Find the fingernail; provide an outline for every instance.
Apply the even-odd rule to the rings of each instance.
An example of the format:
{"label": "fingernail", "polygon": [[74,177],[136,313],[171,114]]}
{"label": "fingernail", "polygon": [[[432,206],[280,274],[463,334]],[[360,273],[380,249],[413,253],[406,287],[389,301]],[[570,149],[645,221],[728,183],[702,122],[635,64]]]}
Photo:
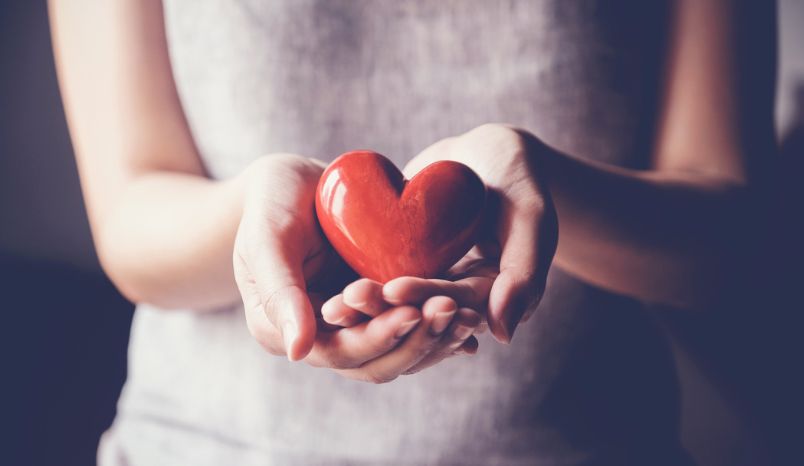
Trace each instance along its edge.
{"label": "fingernail", "polygon": [[295,325],[294,326],[292,322],[288,321],[282,324],[282,332],[283,340],[286,352],[289,360],[294,361],[294,359],[291,353],[291,348],[296,339],[298,335],[298,332]]}
{"label": "fingernail", "polygon": [[338,319],[329,323],[332,325],[340,326],[343,327],[347,327],[348,325],[347,319],[348,320],[347,316],[343,316]]}
{"label": "fingernail", "polygon": [[367,303],[364,301],[349,301],[345,299],[344,300],[344,304],[354,309],[361,309],[366,307]]}
{"label": "fingernail", "polygon": [[434,316],[430,328],[430,332],[432,336],[437,336],[443,333],[446,329],[450,323],[456,311],[455,309],[448,311],[443,311],[437,312]]}
{"label": "fingernail", "polygon": [[468,338],[472,334],[474,329],[470,327],[462,325],[458,325],[454,330],[453,333],[456,338],[460,340],[464,340]]}
{"label": "fingernail", "polygon": [[398,330],[395,335],[396,338],[401,338],[410,332],[421,320],[421,317],[413,320],[408,321],[401,324]]}

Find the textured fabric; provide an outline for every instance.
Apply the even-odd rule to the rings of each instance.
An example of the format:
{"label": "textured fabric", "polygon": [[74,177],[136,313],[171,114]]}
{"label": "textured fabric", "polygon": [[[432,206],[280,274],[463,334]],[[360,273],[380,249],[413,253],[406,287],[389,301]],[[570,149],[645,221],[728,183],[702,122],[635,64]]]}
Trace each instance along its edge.
{"label": "textured fabric", "polygon": [[[508,465],[683,464],[685,456],[677,443],[677,393],[672,359],[651,315],[639,303],[595,289],[553,268],[543,304],[508,347],[483,334],[478,355],[451,359],[422,373],[378,386],[347,380],[330,372],[265,354],[248,334],[241,306],[204,314],[138,305],[132,331],[129,374],[114,427],[104,439],[101,454],[111,464],[152,465],[284,464],[503,464]],[[222,178],[237,174],[255,157],[272,152],[292,152],[328,160],[347,150],[367,147],[388,155],[400,166],[428,144],[487,122],[505,122],[529,129],[552,145],[578,156],[631,167],[646,165],[655,115],[657,78],[663,50],[664,12],[656,3],[619,1],[531,1],[165,0],[166,24],[177,87],[198,147],[211,177]]]}

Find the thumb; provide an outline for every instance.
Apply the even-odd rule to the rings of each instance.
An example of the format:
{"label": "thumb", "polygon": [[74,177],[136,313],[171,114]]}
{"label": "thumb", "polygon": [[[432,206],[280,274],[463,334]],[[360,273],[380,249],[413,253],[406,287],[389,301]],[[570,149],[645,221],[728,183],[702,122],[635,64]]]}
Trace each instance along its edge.
{"label": "thumb", "polygon": [[316,323],[313,307],[307,294],[303,270],[305,252],[291,241],[272,240],[266,244],[266,248],[255,261],[253,275],[264,311],[269,320],[281,334],[288,359],[292,361],[303,359],[311,350],[315,341]]}
{"label": "thumb", "polygon": [[557,239],[557,223],[552,207],[544,208],[534,209],[519,209],[513,208],[503,214],[502,223],[499,235],[501,247],[500,272],[493,283],[489,297],[489,314],[488,318],[490,330],[499,341],[509,343],[520,321],[528,310],[536,307],[543,293],[548,271],[555,251]]}

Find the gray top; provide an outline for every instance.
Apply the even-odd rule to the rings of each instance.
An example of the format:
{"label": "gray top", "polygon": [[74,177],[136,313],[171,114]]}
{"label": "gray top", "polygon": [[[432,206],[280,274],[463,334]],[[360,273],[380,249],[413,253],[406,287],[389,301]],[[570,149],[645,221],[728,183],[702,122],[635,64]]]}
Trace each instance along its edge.
{"label": "gray top", "polygon": [[[478,356],[453,358],[422,373],[379,386],[346,380],[330,372],[265,354],[248,333],[240,305],[206,314],[138,305],[132,331],[129,374],[114,427],[104,439],[100,457],[109,464],[155,465],[350,464],[680,464],[684,456],[678,445],[676,383],[672,360],[651,315],[637,302],[593,288],[553,268],[544,300],[535,317],[519,329],[511,347],[499,344],[482,334]],[[165,0],[166,23],[176,81],[194,137],[211,176],[221,178],[235,175],[257,156],[271,152],[293,152],[329,160],[351,148],[371,148],[391,157],[400,166],[428,144],[487,122],[504,122],[527,128],[558,148],[579,156],[635,167],[646,164],[655,113],[657,78],[663,44],[665,12],[651,2],[607,1],[544,1],[192,0]]]}

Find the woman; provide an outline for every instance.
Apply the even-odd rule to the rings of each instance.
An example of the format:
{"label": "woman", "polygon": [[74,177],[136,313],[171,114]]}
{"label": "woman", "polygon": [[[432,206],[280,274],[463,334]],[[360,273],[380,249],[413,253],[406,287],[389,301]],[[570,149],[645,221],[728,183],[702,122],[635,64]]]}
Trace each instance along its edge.
{"label": "woman", "polygon": [[[673,364],[652,313],[641,302],[698,310],[720,306],[725,290],[744,289],[746,262],[757,248],[742,210],[752,198],[773,142],[774,5],[745,2],[544,2],[190,1],[52,2],[51,16],[60,80],[94,237],[103,267],[122,292],[138,304],[130,346],[130,371],[115,424],[101,442],[101,464],[688,464],[678,438],[678,405]],[[347,150],[367,147],[390,156],[411,175],[433,160],[453,159],[472,166],[496,196],[483,241],[445,280],[399,279],[383,284],[361,279],[332,292],[343,273],[317,227],[311,200],[324,163]],[[738,34],[750,23],[752,34]]]}

